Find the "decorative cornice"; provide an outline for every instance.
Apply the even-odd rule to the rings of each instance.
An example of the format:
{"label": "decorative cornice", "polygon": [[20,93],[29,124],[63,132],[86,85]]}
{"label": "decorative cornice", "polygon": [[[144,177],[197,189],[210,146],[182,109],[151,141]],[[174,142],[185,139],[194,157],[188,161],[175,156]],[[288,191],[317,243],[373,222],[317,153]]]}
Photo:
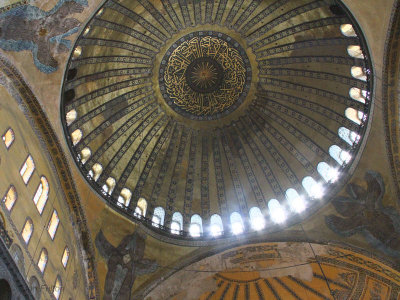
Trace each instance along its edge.
{"label": "decorative cornice", "polygon": [[400,151],[399,147],[400,137],[399,118],[400,88],[400,76],[399,78],[400,63],[400,1],[396,0],[394,4],[390,21],[388,34],[386,39],[385,48],[386,57],[384,58],[383,81],[383,96],[385,123],[386,139],[386,143],[388,155],[391,164],[391,168],[393,179],[396,185],[397,198],[400,198]]}

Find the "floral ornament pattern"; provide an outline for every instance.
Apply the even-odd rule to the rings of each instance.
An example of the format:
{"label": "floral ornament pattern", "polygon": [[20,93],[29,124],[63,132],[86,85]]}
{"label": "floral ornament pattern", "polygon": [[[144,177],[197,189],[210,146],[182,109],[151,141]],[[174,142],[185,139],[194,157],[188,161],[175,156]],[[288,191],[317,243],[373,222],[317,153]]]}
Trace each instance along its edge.
{"label": "floral ornament pattern", "polygon": [[77,19],[68,17],[68,15],[83,12],[84,6],[88,5],[87,0],[59,0],[57,4],[49,11],[44,11],[37,7],[30,5],[25,5],[14,8],[4,13],[0,14],[0,48],[6,51],[16,51],[31,50],[36,67],[42,72],[47,73],[52,73],[58,69],[58,62],[54,57],[52,52],[60,53],[68,51],[71,47],[71,42],[65,38],[77,32],[81,23]]}
{"label": "floral ornament pattern", "polygon": [[350,197],[338,197],[333,200],[332,203],[336,210],[342,217],[334,215],[326,216],[325,220],[328,227],[336,233],[345,237],[351,236],[357,233],[363,234],[369,243],[374,247],[389,255],[400,258],[400,214],[392,207],[384,207],[382,201],[385,190],[384,183],[382,177],[379,173],[372,171],[368,171],[365,175],[365,179],[367,186],[367,190],[356,184],[350,183],[347,187],[347,192]]}

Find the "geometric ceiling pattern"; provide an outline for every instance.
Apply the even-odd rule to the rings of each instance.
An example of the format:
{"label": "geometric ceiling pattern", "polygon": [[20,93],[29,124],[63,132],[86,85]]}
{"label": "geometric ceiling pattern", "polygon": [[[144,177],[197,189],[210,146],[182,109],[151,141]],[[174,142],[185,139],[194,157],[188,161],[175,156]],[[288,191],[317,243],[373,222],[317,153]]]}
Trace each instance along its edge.
{"label": "geometric ceiling pattern", "polygon": [[286,220],[286,224],[305,209],[320,205],[337,180],[344,180],[362,141],[369,112],[372,81],[369,59],[360,30],[346,10],[332,0],[270,1],[208,1],[108,0],[88,23],[77,40],[65,74],[61,107],[64,129],[71,152],[80,170],[89,183],[110,205],[133,218],[135,209],[144,199],[146,204],[135,216],[144,215],[151,220],[155,211],[163,211],[157,226],[168,230],[173,222],[179,222],[178,230],[188,231],[193,215],[199,215],[204,237],[213,214],[221,218],[225,234],[229,234],[232,212],[240,213],[242,229],[251,229],[250,219],[255,215],[262,219],[262,227],[273,228],[273,224]]}

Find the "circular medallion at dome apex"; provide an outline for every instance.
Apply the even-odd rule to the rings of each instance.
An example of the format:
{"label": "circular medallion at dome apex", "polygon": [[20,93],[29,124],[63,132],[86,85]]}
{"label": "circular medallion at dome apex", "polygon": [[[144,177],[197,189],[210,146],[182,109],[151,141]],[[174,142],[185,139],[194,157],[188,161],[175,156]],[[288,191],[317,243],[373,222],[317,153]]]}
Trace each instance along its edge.
{"label": "circular medallion at dome apex", "polygon": [[246,97],[250,87],[251,75],[251,67],[247,55],[238,42],[223,33],[210,31],[199,31],[185,35],[170,47],[163,59],[160,66],[159,82],[162,95],[169,106],[178,113],[190,119],[199,120],[212,120],[228,115],[240,105]]}
{"label": "circular medallion at dome apex", "polygon": [[[227,235],[258,230],[275,231],[300,221],[323,206],[347,180],[356,166],[365,140],[370,111],[373,80],[369,54],[361,31],[351,14],[336,0],[259,1],[204,1],[108,0],[86,25],[76,42],[64,76],[61,105],[61,113],[67,142],[77,166],[87,181],[110,206],[138,222],[143,222],[151,233],[157,231],[164,237],[190,238],[189,233],[199,239],[222,234]],[[226,105],[220,111],[208,112],[202,104],[198,110],[192,109],[196,99],[191,98],[180,106],[175,105],[167,88],[180,95],[188,92],[208,98],[222,90],[230,78],[228,68],[232,68],[239,79],[232,86],[238,98],[232,97],[216,104]],[[209,37],[224,46],[230,54],[225,62],[209,53],[195,56],[179,48],[193,40],[194,45]],[[191,59],[166,71],[174,50],[177,57],[184,52]],[[169,82],[165,78],[179,69],[177,80]],[[236,60],[238,64],[224,64]]]}

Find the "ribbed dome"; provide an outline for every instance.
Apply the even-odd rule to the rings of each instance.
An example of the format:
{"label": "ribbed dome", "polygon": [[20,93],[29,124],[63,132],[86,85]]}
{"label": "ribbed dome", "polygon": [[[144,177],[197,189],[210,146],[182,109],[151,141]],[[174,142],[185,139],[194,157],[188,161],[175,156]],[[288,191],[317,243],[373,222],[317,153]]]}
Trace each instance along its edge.
{"label": "ribbed dome", "polygon": [[134,217],[135,207],[137,220],[144,214],[151,220],[174,230],[188,230],[191,222],[200,226],[194,235],[202,231],[207,235],[210,223],[220,229],[220,215],[226,235],[231,233],[231,222],[242,228],[232,227],[232,232],[261,227],[271,228],[274,223],[288,224],[304,216],[303,210],[321,206],[335,185],[336,179],[344,180],[358,150],[368,118],[371,92],[370,64],[358,26],[342,7],[334,1],[278,0],[213,1],[131,0],[112,1],[108,0],[88,23],[77,41],[69,62],[63,85],[62,114],[65,132],[73,156],[86,179],[110,205]]}

